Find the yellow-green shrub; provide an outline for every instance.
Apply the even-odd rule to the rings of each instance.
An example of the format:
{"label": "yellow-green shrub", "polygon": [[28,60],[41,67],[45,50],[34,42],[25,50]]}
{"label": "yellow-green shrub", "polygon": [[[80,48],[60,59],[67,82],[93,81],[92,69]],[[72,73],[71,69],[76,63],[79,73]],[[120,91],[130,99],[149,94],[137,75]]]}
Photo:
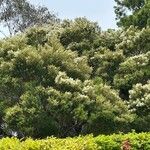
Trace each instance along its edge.
{"label": "yellow-green shrub", "polygon": [[122,135],[124,134],[114,134],[109,136],[103,135],[97,136],[99,137],[94,137],[90,135],[88,136],[83,136],[72,138],[59,139],[54,137],[51,137],[46,139],[38,140],[34,140],[30,138],[29,138],[24,141],[20,141],[19,139],[15,138],[4,138],[0,140],[0,150],[121,150],[122,145],[123,141],[128,140],[131,146],[132,150],[149,150],[150,148],[150,133],[139,133],[141,134],[133,133]]}

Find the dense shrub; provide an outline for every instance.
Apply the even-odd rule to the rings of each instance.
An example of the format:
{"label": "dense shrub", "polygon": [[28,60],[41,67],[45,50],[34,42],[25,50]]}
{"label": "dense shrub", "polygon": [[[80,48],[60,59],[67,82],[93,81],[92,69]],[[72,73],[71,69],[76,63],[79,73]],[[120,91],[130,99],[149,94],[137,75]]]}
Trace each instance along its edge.
{"label": "dense shrub", "polygon": [[125,142],[128,141],[129,145],[130,145],[132,150],[149,150],[150,148],[150,133],[142,133],[138,134],[134,133],[131,133],[129,134],[124,135],[120,134],[114,134],[110,136],[101,135],[97,137],[90,136],[80,137],[71,138],[61,139],[55,138],[53,137],[41,140],[34,140],[30,138],[29,138],[24,141],[20,141],[19,139],[13,138],[4,138],[0,140],[0,149],[3,150],[29,150],[121,150],[125,146]]}

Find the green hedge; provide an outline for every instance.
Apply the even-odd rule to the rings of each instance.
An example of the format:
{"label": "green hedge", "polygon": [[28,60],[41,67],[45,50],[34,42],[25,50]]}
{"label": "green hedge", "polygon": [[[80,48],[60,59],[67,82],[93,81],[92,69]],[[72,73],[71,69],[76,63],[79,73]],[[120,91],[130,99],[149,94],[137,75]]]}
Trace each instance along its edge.
{"label": "green hedge", "polygon": [[101,135],[97,137],[94,137],[90,135],[89,136],[72,138],[59,139],[53,137],[41,140],[34,140],[29,138],[26,140],[21,142],[19,139],[13,138],[4,138],[0,140],[0,150],[121,150],[123,145],[124,141],[128,140],[131,146],[131,150],[150,150],[150,133],[142,133],[138,134],[134,133],[129,133],[131,134],[124,134],[126,135],[118,134],[114,134],[109,136]]}

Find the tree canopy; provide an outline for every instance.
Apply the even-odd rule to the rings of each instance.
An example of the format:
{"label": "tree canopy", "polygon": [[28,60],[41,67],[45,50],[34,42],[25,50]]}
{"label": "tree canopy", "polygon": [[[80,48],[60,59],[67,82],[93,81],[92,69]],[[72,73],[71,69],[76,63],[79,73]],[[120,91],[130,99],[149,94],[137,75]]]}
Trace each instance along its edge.
{"label": "tree canopy", "polygon": [[50,12],[47,7],[42,7],[40,6],[36,7],[28,2],[27,0],[0,0],[0,23],[6,27],[8,28],[10,36],[11,35],[13,35],[18,32],[23,32],[26,28],[31,27],[38,24],[41,25],[45,23],[53,23],[57,21],[59,21],[58,20],[55,14]]}
{"label": "tree canopy", "polygon": [[148,0],[116,0],[114,1],[118,4],[115,7],[115,12],[118,20],[118,25],[121,26],[128,27],[132,25],[139,27],[140,29],[142,28],[150,25],[150,1]]}
{"label": "tree canopy", "polygon": [[[132,16],[137,20],[142,18],[136,18],[141,11],[147,12],[144,8],[149,6],[149,1],[141,1],[115,0],[118,4],[116,8],[120,22],[125,28],[121,28],[117,30],[111,29],[103,31],[96,22],[92,22],[85,18],[77,18],[73,20],[65,20],[58,22],[56,16],[51,15],[45,7],[36,8],[24,0],[20,1],[15,0],[11,1],[3,0],[0,4],[2,14],[7,14],[1,17],[1,21],[3,21],[12,28],[11,30],[15,35],[11,37],[4,38],[0,40],[0,135],[7,136],[13,136],[14,132],[20,138],[24,137],[43,138],[50,136],[64,137],[91,134],[97,135],[100,134],[108,134],[121,132],[125,133],[134,130],[138,132],[146,131],[150,132],[150,127],[149,123],[150,119],[150,27],[146,24],[142,23],[141,27],[139,20],[136,24],[130,20]],[[129,17],[126,13],[126,9],[133,12]],[[146,22],[150,17],[147,17],[143,20]],[[33,11],[34,12],[31,16],[27,16]],[[10,25],[15,21],[14,27]]]}
{"label": "tree canopy", "polygon": [[[0,54],[1,58],[0,67],[0,97],[1,101],[0,106],[4,107],[1,113],[1,123],[3,124],[6,131],[15,131],[25,136],[42,137],[50,135],[54,135],[63,137],[68,136],[74,136],[80,134],[92,133],[96,134],[100,133],[107,133],[117,131],[117,127],[121,124],[127,124],[132,120],[126,104],[119,97],[118,92],[111,89],[111,87],[101,82],[99,84],[95,81],[91,80],[92,68],[88,63],[88,56],[78,56],[77,52],[65,49],[59,41],[59,36],[57,37],[52,34],[52,30],[48,32],[47,28],[32,28],[24,34],[15,37],[1,42],[1,49]],[[103,128],[95,130],[95,126],[103,126]],[[38,34],[41,39],[44,34],[43,39],[40,40]],[[38,41],[38,46],[34,43]],[[105,92],[109,90],[109,93]],[[106,116],[107,120],[104,119]]]}

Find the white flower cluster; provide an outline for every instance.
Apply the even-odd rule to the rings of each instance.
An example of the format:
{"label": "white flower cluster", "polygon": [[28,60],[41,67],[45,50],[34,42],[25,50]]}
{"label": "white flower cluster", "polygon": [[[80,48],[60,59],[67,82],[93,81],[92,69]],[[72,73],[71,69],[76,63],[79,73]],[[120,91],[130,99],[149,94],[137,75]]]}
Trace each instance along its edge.
{"label": "white flower cluster", "polygon": [[82,91],[83,91],[83,93],[87,94],[92,92],[93,90],[94,92],[94,87],[92,86],[85,86]]}
{"label": "white flower cluster", "polygon": [[73,78],[69,78],[66,74],[65,72],[59,72],[59,73],[55,79],[55,83],[58,84],[64,84],[69,85],[75,87],[81,85],[81,81],[77,79],[75,81]]}
{"label": "white flower cluster", "polygon": [[148,81],[147,84],[143,85],[140,83],[136,84],[133,88],[133,89],[129,91],[130,96],[129,97],[130,99],[128,104],[130,109],[131,107],[133,111],[133,109],[136,110],[141,107],[150,108],[150,81]]}

